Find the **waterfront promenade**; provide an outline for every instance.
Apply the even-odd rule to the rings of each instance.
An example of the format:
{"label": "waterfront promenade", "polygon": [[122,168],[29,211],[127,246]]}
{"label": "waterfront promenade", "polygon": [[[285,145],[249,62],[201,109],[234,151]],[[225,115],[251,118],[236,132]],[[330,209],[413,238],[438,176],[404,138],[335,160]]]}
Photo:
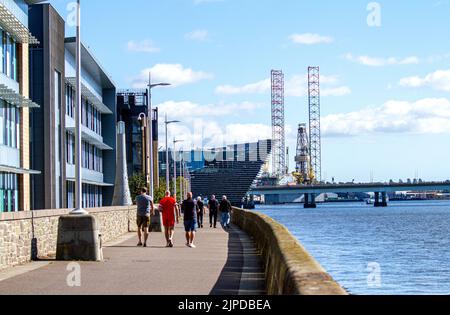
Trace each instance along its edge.
{"label": "waterfront promenade", "polygon": [[0,295],[32,294],[67,295],[65,294],[84,295],[98,294],[103,295],[115,294],[138,295],[143,294],[156,295],[258,295],[265,294],[265,277],[261,262],[261,258],[247,234],[235,227],[228,233],[221,229],[211,229],[207,228],[199,230],[196,250],[185,247],[184,231],[179,224],[176,231],[175,248],[165,248],[165,241],[162,233],[152,233],[150,239],[148,248],[136,248],[137,240],[135,233],[130,233],[111,243],[107,244],[104,249],[104,262],[94,263],[81,262],[81,287],[71,287],[66,283],[71,271],[67,271],[68,262],[45,261],[35,262],[0,272]]}

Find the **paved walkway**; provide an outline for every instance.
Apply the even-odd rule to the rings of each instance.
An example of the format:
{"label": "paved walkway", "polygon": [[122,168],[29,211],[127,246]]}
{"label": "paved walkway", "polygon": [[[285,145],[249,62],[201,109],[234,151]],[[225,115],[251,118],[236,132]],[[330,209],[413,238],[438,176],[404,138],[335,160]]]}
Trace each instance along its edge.
{"label": "paved walkway", "polygon": [[196,242],[198,249],[190,249],[185,246],[184,233],[180,226],[176,228],[175,249],[164,248],[165,240],[161,233],[152,233],[148,248],[136,248],[137,238],[134,234],[129,234],[114,244],[110,244],[103,249],[105,261],[100,263],[81,263],[81,287],[68,287],[67,278],[71,271],[67,271],[68,263],[54,261],[33,263],[4,272],[0,272],[0,294],[54,294],[58,295],[73,294],[87,295],[96,294],[104,295],[115,294],[140,295],[253,295],[264,294],[265,283],[259,255],[255,251],[254,245],[247,235],[234,226],[229,234],[221,229],[200,229]]}

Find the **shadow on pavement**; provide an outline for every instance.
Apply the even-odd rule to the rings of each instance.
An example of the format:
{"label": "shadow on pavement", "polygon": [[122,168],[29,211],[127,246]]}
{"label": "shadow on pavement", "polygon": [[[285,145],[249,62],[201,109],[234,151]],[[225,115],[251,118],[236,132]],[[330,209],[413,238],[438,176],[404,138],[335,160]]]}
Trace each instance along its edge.
{"label": "shadow on pavement", "polygon": [[209,295],[258,295],[265,294],[265,275],[261,265],[260,255],[257,252],[252,241],[246,235],[242,238],[243,232],[235,228],[228,229],[223,231],[229,234],[228,247],[228,256],[227,261],[215,285]]}

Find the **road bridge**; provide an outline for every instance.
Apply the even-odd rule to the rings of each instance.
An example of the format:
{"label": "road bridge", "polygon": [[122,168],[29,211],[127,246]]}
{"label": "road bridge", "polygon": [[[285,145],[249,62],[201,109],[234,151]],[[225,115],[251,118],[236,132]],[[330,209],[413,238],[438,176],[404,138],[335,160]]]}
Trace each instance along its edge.
{"label": "road bridge", "polygon": [[387,207],[387,194],[392,192],[405,191],[421,192],[426,191],[446,191],[450,190],[450,181],[447,182],[432,182],[412,184],[412,183],[388,183],[348,184],[331,184],[309,185],[279,186],[266,186],[253,188],[250,192],[251,195],[268,197],[269,196],[294,195],[305,195],[305,208],[316,208],[316,196],[325,193],[375,193],[375,207]]}

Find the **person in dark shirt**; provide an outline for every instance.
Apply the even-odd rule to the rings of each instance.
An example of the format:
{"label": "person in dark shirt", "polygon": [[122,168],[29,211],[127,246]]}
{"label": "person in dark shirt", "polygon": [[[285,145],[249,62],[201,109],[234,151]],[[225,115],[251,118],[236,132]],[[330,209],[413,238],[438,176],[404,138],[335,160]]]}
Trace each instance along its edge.
{"label": "person in dark shirt", "polygon": [[227,196],[223,196],[222,200],[220,204],[219,209],[221,213],[221,224],[224,229],[229,229],[230,227],[231,212],[232,208],[231,203],[228,201]]}
{"label": "person in dark shirt", "polygon": [[218,201],[217,201],[215,196],[213,195],[208,203],[209,214],[210,220],[210,227],[212,228],[214,224],[214,228],[216,228],[217,224],[218,209],[219,205]]}
{"label": "person in dark shirt", "polygon": [[194,244],[195,236],[197,225],[197,208],[195,203],[192,197],[192,193],[188,193],[187,196],[188,197],[182,204],[182,208],[184,215],[184,223],[186,235],[186,239],[187,241],[186,246],[193,248],[197,248]]}
{"label": "person in dark shirt", "polygon": [[203,228],[203,220],[205,211],[204,210],[204,204],[201,197],[198,197],[197,202],[197,216],[198,226],[199,228]]}

